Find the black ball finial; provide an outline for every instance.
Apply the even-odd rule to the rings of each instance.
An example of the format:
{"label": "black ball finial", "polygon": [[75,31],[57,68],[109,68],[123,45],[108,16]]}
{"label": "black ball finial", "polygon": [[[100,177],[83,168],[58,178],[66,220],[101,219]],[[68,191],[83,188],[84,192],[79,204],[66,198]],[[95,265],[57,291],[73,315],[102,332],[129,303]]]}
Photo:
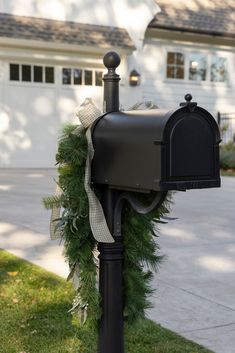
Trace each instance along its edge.
{"label": "black ball finial", "polygon": [[120,62],[120,56],[115,52],[111,51],[107,53],[106,53],[103,59],[103,62],[106,68],[108,69],[112,69],[114,70],[119,66]]}
{"label": "black ball finial", "polygon": [[186,96],[184,97],[187,102],[190,102],[192,99],[192,95],[188,93],[189,94],[184,95]]}
{"label": "black ball finial", "polygon": [[187,93],[184,97],[186,101],[187,102],[180,103],[180,106],[183,107],[189,107],[187,108],[191,111],[189,112],[193,112],[195,109],[197,105],[197,103],[195,102],[191,102],[192,98],[192,95],[188,93],[188,95]]}

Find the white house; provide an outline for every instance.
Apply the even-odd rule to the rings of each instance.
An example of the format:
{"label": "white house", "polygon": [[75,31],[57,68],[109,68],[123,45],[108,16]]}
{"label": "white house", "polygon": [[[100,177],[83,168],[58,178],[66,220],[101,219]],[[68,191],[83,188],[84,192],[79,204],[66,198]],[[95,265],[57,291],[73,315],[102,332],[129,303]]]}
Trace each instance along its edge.
{"label": "white house", "polygon": [[[0,5],[0,167],[53,167],[58,133],[62,123],[68,121],[74,121],[73,109],[87,97],[91,97],[102,110],[102,78],[103,70],[102,57],[109,50],[116,50],[121,55],[122,63],[118,70],[121,76],[121,104],[125,109],[137,101],[152,100],[163,108],[172,108],[180,103],[186,93],[190,92],[198,103],[208,109],[215,115],[218,111],[230,112],[235,111],[234,103],[235,99],[235,36],[234,1],[192,0],[171,1],[165,0],[145,0],[141,1],[129,0],[50,0],[1,0]],[[141,85],[134,87],[129,85],[129,74],[134,69],[141,74]]]}

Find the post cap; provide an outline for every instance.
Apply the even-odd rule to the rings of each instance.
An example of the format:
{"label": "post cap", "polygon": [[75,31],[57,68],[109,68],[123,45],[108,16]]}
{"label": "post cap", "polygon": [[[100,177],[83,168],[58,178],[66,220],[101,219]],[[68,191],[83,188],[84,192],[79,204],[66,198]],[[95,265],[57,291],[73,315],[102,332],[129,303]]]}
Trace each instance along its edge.
{"label": "post cap", "polygon": [[192,99],[192,95],[188,93],[189,94],[184,95],[186,96],[184,97],[187,102],[190,102]]}
{"label": "post cap", "polygon": [[121,60],[120,61],[120,56],[115,52],[111,51],[107,53],[106,53],[103,59],[103,62],[105,66],[107,69],[111,69],[115,70],[119,65]]}

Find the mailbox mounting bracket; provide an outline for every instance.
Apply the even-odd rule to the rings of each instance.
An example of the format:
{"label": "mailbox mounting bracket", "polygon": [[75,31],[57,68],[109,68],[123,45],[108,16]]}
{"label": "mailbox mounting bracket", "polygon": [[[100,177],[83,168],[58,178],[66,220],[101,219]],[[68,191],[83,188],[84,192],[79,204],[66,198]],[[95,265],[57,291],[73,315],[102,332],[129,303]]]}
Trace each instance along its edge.
{"label": "mailbox mounting bracket", "polygon": [[167,195],[167,191],[159,191],[154,198],[150,205],[146,206],[144,205],[138,200],[136,198],[131,192],[125,192],[121,193],[116,201],[114,211],[114,216],[113,233],[114,237],[121,237],[122,211],[125,201],[128,201],[132,208],[138,213],[143,214],[147,214],[154,210],[155,209],[159,208],[165,199]]}

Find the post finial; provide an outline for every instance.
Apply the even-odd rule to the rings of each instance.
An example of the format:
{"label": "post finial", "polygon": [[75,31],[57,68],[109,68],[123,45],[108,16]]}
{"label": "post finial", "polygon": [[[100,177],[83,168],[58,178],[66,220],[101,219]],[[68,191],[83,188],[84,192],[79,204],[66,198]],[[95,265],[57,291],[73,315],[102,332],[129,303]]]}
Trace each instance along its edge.
{"label": "post finial", "polygon": [[120,62],[120,57],[116,52],[112,51],[106,53],[103,59],[103,62],[105,66],[108,70],[114,70],[119,66]]}
{"label": "post finial", "polygon": [[120,61],[120,57],[115,51],[111,51],[107,53],[106,54],[103,59],[103,62],[108,71],[103,77],[104,85],[104,112],[117,111],[119,111],[119,85],[120,77],[115,71],[115,69],[119,66],[121,59]]}

